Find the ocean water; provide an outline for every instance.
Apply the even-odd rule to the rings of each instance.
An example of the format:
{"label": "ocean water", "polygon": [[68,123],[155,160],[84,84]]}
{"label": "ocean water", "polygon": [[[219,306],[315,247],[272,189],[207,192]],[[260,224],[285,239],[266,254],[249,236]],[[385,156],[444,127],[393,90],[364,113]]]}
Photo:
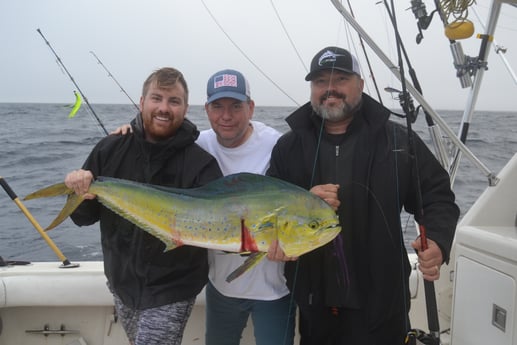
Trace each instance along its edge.
{"label": "ocean water", "polygon": [[[40,188],[62,181],[67,172],[80,167],[92,148],[104,134],[96,119],[84,104],[74,119],[67,119],[69,108],[62,104],[22,104],[0,103],[0,174],[20,198]],[[472,152],[494,173],[499,172],[507,160],[517,152],[517,113],[505,112],[477,112],[472,122],[467,143]],[[7,260],[54,261],[57,257],[13,201],[1,190],[0,195],[0,256]],[[102,260],[98,225],[78,228],[68,219],[48,234],[69,261]],[[487,178],[464,157],[454,185],[457,200],[463,215],[487,186]],[[92,104],[93,110],[108,131],[130,121],[136,113],[134,105],[118,105]],[[59,212],[65,199],[59,197],[22,202],[42,227],[46,227]],[[288,128],[284,120],[295,107],[256,107],[253,118],[285,132]],[[188,117],[202,129],[207,129],[209,125],[202,106],[190,106]],[[461,118],[461,111],[439,112],[456,134]],[[430,142],[424,119],[420,116],[413,127],[426,142]],[[416,236],[412,222],[408,219],[405,237],[407,243]]]}

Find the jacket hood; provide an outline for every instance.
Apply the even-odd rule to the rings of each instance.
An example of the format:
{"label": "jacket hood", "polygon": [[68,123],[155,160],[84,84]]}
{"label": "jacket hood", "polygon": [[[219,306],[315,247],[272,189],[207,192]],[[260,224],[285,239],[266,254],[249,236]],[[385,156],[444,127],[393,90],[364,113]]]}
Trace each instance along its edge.
{"label": "jacket hood", "polygon": [[155,159],[163,158],[172,155],[177,150],[194,143],[197,139],[199,135],[199,131],[194,123],[185,118],[182,124],[178,129],[174,136],[166,140],[156,143],[152,143],[145,140],[145,134],[143,124],[143,120],[140,112],[131,122],[135,137],[140,141],[142,145]]}
{"label": "jacket hood", "polygon": [[[197,139],[199,135],[199,131],[196,125],[189,120],[190,119],[185,118],[182,124],[179,128],[174,136],[164,141],[153,144],[159,146],[172,144],[174,146],[178,147],[183,147],[185,142],[188,144],[193,142]],[[131,121],[131,125],[134,131],[136,136],[145,141],[145,135],[143,123],[142,114],[140,113]]]}

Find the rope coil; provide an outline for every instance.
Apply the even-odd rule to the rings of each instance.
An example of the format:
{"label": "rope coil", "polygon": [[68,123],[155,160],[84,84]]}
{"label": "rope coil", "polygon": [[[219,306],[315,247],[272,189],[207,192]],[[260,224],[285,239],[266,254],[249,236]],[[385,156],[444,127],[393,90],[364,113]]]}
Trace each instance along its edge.
{"label": "rope coil", "polygon": [[454,18],[451,23],[461,22],[465,21],[468,16],[468,8],[477,2],[474,0],[441,0],[439,3],[443,15],[448,21],[450,17]]}

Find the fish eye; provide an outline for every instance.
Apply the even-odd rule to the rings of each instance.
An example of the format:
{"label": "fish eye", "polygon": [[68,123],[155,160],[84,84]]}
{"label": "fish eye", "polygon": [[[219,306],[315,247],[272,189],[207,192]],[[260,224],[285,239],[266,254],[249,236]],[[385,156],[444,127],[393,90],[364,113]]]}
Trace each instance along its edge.
{"label": "fish eye", "polygon": [[318,228],[319,224],[317,221],[314,220],[312,221],[308,224],[311,229],[313,229],[313,230]]}

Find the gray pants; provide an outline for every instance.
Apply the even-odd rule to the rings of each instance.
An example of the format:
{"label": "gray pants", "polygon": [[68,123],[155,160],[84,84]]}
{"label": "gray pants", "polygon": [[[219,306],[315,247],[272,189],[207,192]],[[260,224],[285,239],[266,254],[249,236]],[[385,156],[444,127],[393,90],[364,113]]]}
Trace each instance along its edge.
{"label": "gray pants", "polygon": [[195,298],[153,308],[141,310],[135,310],[124,305],[118,296],[114,294],[115,307],[120,320],[131,344],[136,345],[180,345],[182,340],[185,327],[194,305]]}

